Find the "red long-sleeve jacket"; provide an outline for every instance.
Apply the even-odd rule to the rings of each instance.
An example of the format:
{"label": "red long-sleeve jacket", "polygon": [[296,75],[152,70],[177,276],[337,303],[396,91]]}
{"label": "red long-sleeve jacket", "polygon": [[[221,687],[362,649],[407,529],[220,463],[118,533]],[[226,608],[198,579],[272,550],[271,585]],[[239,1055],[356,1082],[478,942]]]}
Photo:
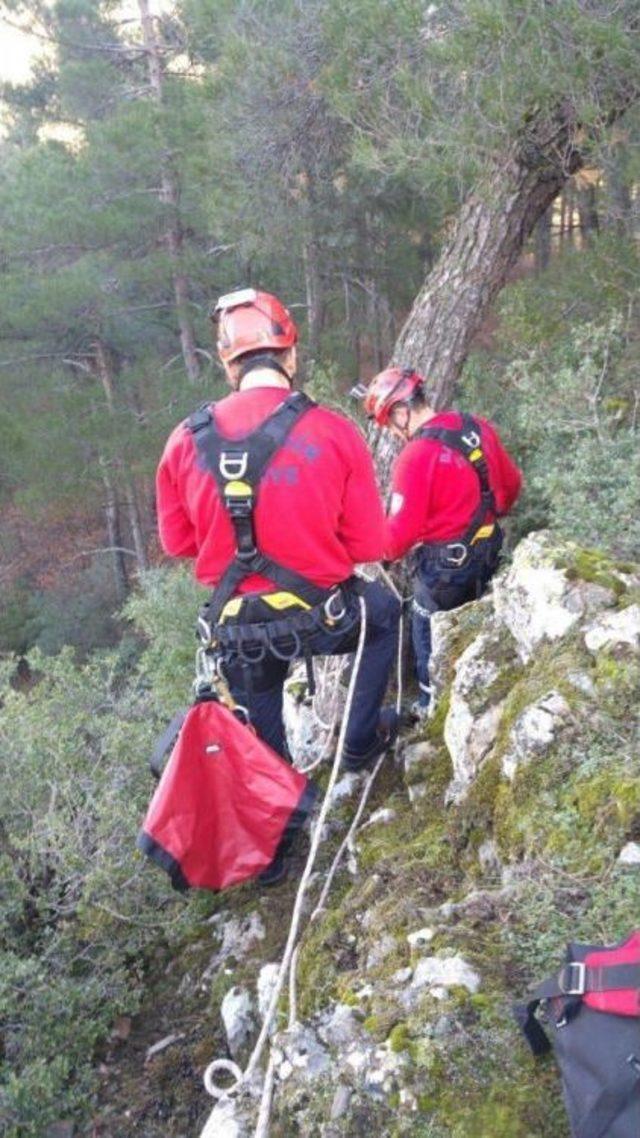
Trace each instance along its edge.
{"label": "red long-sleeve jacket", "polygon": [[[380,559],[383,553],[384,513],[376,482],[372,460],[360,431],[348,418],[318,405],[307,412],[294,426],[281,449],[274,456],[261,480],[254,517],[258,548],[269,557],[299,573],[321,587],[329,587],[351,576],[355,564]],[[198,465],[194,438],[183,422],[171,433],[158,468],[156,483],[160,539],[165,552],[174,557],[195,557],[195,575],[204,585],[215,586],[234,557],[235,541],[232,525],[219,497],[214,477]],[[234,392],[215,404],[214,414],[217,427],[226,438],[240,438],[255,430],[277,407],[289,392],[282,388],[265,386]],[[241,583],[240,591],[265,591],[273,584],[254,574]]]}
{"label": "red long-sleeve jacket", "polygon": [[[405,446],[395,462],[392,474],[392,496],[386,524],[385,557],[391,561],[400,558],[416,544],[454,540],[463,535],[480,502],[480,489],[478,476],[468,461],[460,454],[438,440],[415,438]],[[522,474],[505,449],[494,426],[486,420],[476,417],[488,465],[490,485],[494,493],[498,516],[507,513],[517,499],[522,483]],[[461,426],[461,414],[451,411],[443,411],[427,422],[429,427],[457,429]]]}

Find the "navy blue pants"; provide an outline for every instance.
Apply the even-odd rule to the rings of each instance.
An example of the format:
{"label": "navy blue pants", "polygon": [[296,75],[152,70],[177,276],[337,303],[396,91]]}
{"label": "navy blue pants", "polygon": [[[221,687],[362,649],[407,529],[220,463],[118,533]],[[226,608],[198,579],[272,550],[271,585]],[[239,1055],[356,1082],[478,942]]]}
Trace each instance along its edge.
{"label": "navy blue pants", "polygon": [[503,537],[497,525],[493,534],[489,539],[480,542],[471,548],[469,560],[460,568],[445,566],[428,557],[428,553],[419,553],[415,573],[411,628],[419,691],[419,704],[424,708],[428,707],[430,700],[429,664],[432,646],[430,615],[437,611],[449,611],[480,597],[485,591],[498,566]]}
{"label": "navy blue pants", "polygon": [[[379,714],[397,652],[400,603],[389,590],[377,582],[361,582],[358,589],[366,605],[366,630],[364,647],[355,687],[349,723],[345,740],[345,750],[354,755],[364,754],[375,740]],[[230,657],[224,664],[224,672],[234,699],[248,710],[251,722],[260,737],[279,753],[285,755],[286,749],[282,712],[284,683],[287,677],[290,662],[268,652],[259,663],[248,665]],[[311,656],[338,655],[354,652],[357,646],[360,627],[360,609],[358,597],[353,590],[348,590],[345,615],[334,629],[317,628],[307,638]]]}

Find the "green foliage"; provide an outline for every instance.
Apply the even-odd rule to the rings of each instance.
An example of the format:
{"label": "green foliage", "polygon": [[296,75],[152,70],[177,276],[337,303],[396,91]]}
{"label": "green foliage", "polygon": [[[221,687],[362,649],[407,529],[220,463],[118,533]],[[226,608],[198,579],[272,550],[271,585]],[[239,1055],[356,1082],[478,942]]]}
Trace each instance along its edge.
{"label": "green foliage", "polygon": [[193,672],[197,642],[195,632],[197,612],[209,593],[194,581],[190,568],[186,566],[177,569],[153,569],[141,578],[139,590],[130,598],[124,613],[145,636],[147,644],[141,659],[142,672],[153,676],[153,690],[151,694],[161,713],[165,714],[188,700],[188,684]]}
{"label": "green foliage", "polygon": [[63,1117],[85,1117],[96,1083],[95,1060],[117,1015],[135,1013],[142,993],[146,956],[173,936],[182,938],[198,923],[199,905],[172,897],[164,876],[146,864],[133,845],[153,785],[146,764],[153,740],[176,698],[184,699],[190,674],[185,632],[188,594],[186,573],[153,577],[138,604],[141,622],[155,634],[141,668],[134,668],[126,641],[118,652],[97,655],[79,668],[70,649],[52,657],[34,651],[29,657],[32,681],[24,691],[13,690],[11,664],[1,669],[0,738],[0,872],[4,883],[0,903],[0,1017],[4,1042],[0,1098],[2,1114],[12,1138],[39,1138],[48,1124]]}
{"label": "green foliage", "polygon": [[[637,558],[640,548],[640,525],[635,505],[640,497],[640,454],[638,448],[637,395],[638,319],[627,298],[628,273],[636,258],[629,249],[606,240],[582,255],[580,268],[574,254],[558,264],[551,289],[545,279],[526,280],[507,290],[501,310],[500,338],[507,360],[490,361],[477,354],[470,362],[463,381],[463,401],[495,416],[525,471],[525,491],[516,521],[516,535],[547,524],[586,547],[602,547],[621,559]],[[568,311],[581,313],[583,318],[566,319]]]}

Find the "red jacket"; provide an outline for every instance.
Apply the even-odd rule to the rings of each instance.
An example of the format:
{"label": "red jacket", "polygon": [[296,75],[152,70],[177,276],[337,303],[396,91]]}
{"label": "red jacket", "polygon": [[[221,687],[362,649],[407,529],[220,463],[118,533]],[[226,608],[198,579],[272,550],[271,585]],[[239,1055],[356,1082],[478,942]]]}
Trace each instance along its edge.
{"label": "red jacket", "polygon": [[[343,416],[320,405],[309,410],[293,428],[280,451],[275,454],[262,479],[254,516],[258,547],[266,555],[305,576],[320,587],[329,587],[351,576],[355,564],[380,559],[383,553],[384,516],[370,453],[358,428]],[[156,482],[160,539],[165,552],[176,557],[195,557],[195,575],[204,585],[215,586],[236,553],[233,527],[219,497],[214,477],[198,465],[193,437],[184,422],[172,432],[159,465]],[[213,413],[219,430],[231,439],[246,436],[270,415],[289,393],[283,388],[265,386],[234,392],[215,404]],[[271,583],[253,574],[241,584],[240,591],[257,591],[272,587]]]}
{"label": "red jacket", "polygon": [[[463,535],[480,501],[479,478],[469,462],[460,454],[438,440],[414,439],[405,446],[395,462],[392,474],[392,496],[386,525],[385,558],[392,560],[398,559],[418,543],[447,541],[459,538]],[[520,471],[506,451],[494,426],[486,420],[477,418],[480,428],[483,447],[488,463],[490,484],[494,493],[498,516],[507,513],[519,495],[522,479]],[[458,429],[462,421],[459,412],[445,411],[438,414],[425,425]]]}

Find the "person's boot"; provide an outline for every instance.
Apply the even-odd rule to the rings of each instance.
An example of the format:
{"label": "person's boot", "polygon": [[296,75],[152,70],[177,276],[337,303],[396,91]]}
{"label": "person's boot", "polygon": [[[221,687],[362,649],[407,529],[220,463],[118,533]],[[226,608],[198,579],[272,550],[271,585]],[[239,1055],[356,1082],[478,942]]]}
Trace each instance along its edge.
{"label": "person's boot", "polygon": [[399,717],[395,708],[388,707],[381,710],[378,722],[376,739],[365,752],[359,753],[344,749],[342,760],[343,769],[351,773],[356,773],[371,768],[377,758],[393,746],[397,736],[399,727]]}

